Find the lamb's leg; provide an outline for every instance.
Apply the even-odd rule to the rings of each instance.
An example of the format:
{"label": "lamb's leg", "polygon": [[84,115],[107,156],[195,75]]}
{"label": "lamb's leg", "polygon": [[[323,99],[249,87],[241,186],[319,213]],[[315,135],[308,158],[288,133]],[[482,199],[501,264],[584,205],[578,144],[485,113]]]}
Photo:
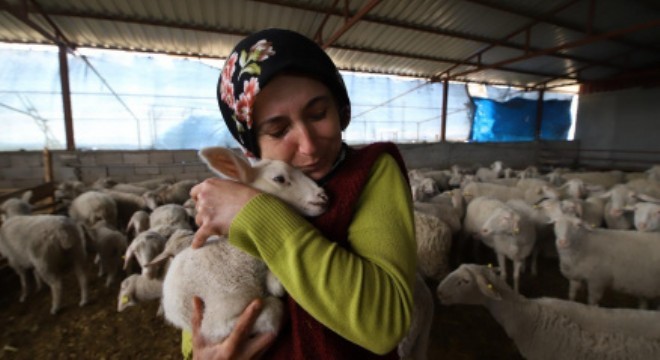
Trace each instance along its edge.
{"label": "lamb's leg", "polygon": [[582,285],[581,281],[577,280],[569,280],[569,296],[568,296],[570,300],[575,301],[577,297],[578,291],[581,289]]}
{"label": "lamb's leg", "polygon": [[40,292],[42,288],[42,281],[36,271],[33,271],[33,275],[35,282],[35,292]]}
{"label": "lamb's leg", "polygon": [[263,305],[262,310],[255,322],[253,328],[254,333],[269,333],[267,332],[277,333],[280,329],[283,316],[283,307],[282,300],[276,297],[268,296],[263,299]]}
{"label": "lamb's leg", "polygon": [[501,270],[500,274],[500,278],[506,282],[507,280],[506,258],[504,254],[497,254],[497,256],[498,264]]}
{"label": "lamb's leg", "polygon": [[513,271],[514,285],[514,289],[517,293],[521,292],[519,290],[519,281],[521,270],[524,264],[524,260],[520,261],[519,260],[515,260],[514,262],[513,260]]}
{"label": "lamb's leg", "polygon": [[52,301],[51,310],[51,314],[55,314],[59,311],[61,304],[62,284],[62,280],[58,276],[43,270],[37,268],[37,270],[44,281],[50,287],[51,291]]}
{"label": "lamb's leg", "polygon": [[74,262],[74,271],[79,284],[80,289],[81,293],[81,298],[78,306],[85,306],[88,302],[88,289],[87,276],[83,264],[80,262]]}
{"label": "lamb's leg", "polygon": [[21,286],[21,294],[19,300],[20,302],[24,302],[27,296],[28,290],[27,277],[24,269],[21,269],[17,267],[14,269],[18,275],[20,280]]}
{"label": "lamb's leg", "polygon": [[604,286],[599,283],[594,282],[592,281],[593,282],[588,282],[588,299],[589,305],[593,305],[598,306],[599,303],[601,299],[605,289]]}

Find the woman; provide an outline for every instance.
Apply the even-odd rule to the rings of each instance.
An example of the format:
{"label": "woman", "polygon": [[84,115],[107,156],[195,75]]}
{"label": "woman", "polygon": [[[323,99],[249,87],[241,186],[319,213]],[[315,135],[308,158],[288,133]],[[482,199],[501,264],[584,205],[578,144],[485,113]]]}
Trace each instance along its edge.
{"label": "woman", "polygon": [[287,290],[287,320],[279,333],[249,337],[249,328],[259,312],[260,300],[256,300],[246,308],[231,335],[220,344],[208,344],[198,332],[203,304],[195,298],[192,341],[184,339],[184,354],[191,341],[195,358],[251,358],[263,355],[268,358],[303,359],[396,358],[396,346],[408,330],[412,311],[412,291],[416,261],[412,203],[404,165],[395,145],[387,143],[373,144],[357,150],[342,143],[341,134],[350,121],[350,103],[344,83],[334,64],[323,50],[311,40],[295,32],[278,29],[267,29],[251,35],[239,42],[225,64],[218,86],[219,105],[228,128],[248,153],[255,157],[282,160],[302,170],[324,187],[331,199],[328,211],[315,219],[303,218],[274,197],[233,181],[214,178],[206,180],[192,189],[191,194],[199,210],[195,221],[200,226],[192,246],[199,247],[212,234],[227,234],[231,244],[263,260]]}

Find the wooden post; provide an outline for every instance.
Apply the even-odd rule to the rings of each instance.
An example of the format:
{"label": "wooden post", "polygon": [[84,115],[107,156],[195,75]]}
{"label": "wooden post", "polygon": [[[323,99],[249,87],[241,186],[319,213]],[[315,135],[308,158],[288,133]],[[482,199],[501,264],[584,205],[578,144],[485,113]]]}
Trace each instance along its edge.
{"label": "wooden post", "polygon": [[446,80],[443,80],[443,91],[442,106],[441,129],[441,142],[446,142],[446,135],[447,113],[448,90],[448,79],[444,79]]}
{"label": "wooden post", "polygon": [[52,153],[47,149],[49,148],[44,148],[43,155],[44,177],[44,182],[48,183],[53,181]]}
{"label": "wooden post", "polygon": [[540,140],[542,121],[543,106],[544,96],[545,89],[541,89],[540,91],[539,89],[539,96],[537,102],[536,122],[535,137],[535,141],[539,141]]}
{"label": "wooden post", "polygon": [[59,45],[59,61],[62,96],[64,116],[66,137],[66,149],[69,151],[75,151],[75,143],[73,129],[72,111],[71,102],[68,69],[67,48],[63,45]]}

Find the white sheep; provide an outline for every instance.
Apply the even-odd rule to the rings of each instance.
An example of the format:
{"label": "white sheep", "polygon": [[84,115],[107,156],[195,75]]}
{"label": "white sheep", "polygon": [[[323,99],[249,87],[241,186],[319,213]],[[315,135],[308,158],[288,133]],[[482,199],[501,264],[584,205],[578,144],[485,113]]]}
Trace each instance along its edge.
{"label": "white sheep", "polygon": [[143,210],[139,210],[134,212],[129,221],[126,228],[126,233],[130,240],[135,237],[139,234],[149,229],[150,225],[150,220],[149,213]]}
{"label": "white sheep", "polygon": [[591,360],[618,359],[643,360],[660,358],[660,312],[626,309],[608,309],[589,306],[571,301],[549,298],[528,299],[513,291],[488,267],[471,264],[463,264],[446,278],[437,288],[436,295],[443,305],[463,304],[484,306],[514,342],[518,350],[524,358],[532,360],[558,359],[573,360]]}
{"label": "white sheep", "polygon": [[[279,298],[284,292],[283,287],[262,261],[230,245],[226,238],[214,236],[198,249],[187,248],[173,258],[164,280],[162,304],[166,319],[178,328],[189,330],[192,311],[192,296],[198,296],[205,302],[205,312],[200,331],[203,336],[210,341],[215,342],[227,336],[231,331],[237,318],[251,301],[256,298],[264,298],[263,310],[255,321],[253,332],[258,333],[278,331],[282,318],[283,304]],[[281,161],[263,159],[251,166],[247,160],[227,148],[202,148],[200,156],[214,172],[219,174],[250,185],[262,191],[275,195],[304,215],[309,216],[317,216],[325,211],[328,199],[324,191],[311,179],[298,170]]]}
{"label": "white sheep", "polygon": [[117,208],[117,226],[119,229],[123,229],[127,227],[133,214],[137,211],[141,211],[150,210],[144,198],[139,195],[118,191],[110,190],[101,191],[113,199]]}
{"label": "white sheep", "polygon": [[640,231],[647,232],[660,232],[660,204],[650,203],[641,202],[634,205],[634,218],[635,228]]}
{"label": "white sheep", "polygon": [[132,260],[134,257],[141,269],[141,273],[149,276],[150,269],[145,266],[163,251],[167,238],[155,231],[147,230],[147,231],[140,233],[131,243],[127,248],[124,257],[124,270],[128,270]]}
{"label": "white sheep", "polygon": [[117,227],[117,206],[112,197],[105,193],[97,191],[87,191],[74,199],[69,209],[69,216],[79,223],[90,228],[97,222],[104,220],[109,226]]}
{"label": "white sheep", "polygon": [[[138,304],[147,301],[160,299],[162,296],[162,288],[163,286],[162,279],[152,279],[140,274],[132,274],[122,281],[118,297],[117,311],[122,312],[127,308]],[[162,311],[159,308],[159,313]]]}
{"label": "white sheep", "polygon": [[494,179],[501,178],[503,174],[503,165],[501,161],[495,161],[490,168],[484,168],[482,167],[478,168],[475,174],[476,178],[482,181],[486,181]]}
{"label": "white sheep", "polygon": [[[523,188],[509,186],[490,183],[478,183],[472,182],[464,187],[463,195],[468,203],[473,199],[479,197],[486,196],[494,198],[504,202],[514,199],[522,199],[533,204],[545,198],[558,198],[558,194],[557,191],[548,186]],[[525,179],[520,181],[538,180],[536,179]]]}
{"label": "white sheep", "polygon": [[179,253],[189,247],[192,243],[194,235],[194,231],[186,229],[177,229],[168,239],[162,252],[154,258],[146,265],[150,270],[147,275],[149,277],[163,279],[169,266],[171,259]]}
{"label": "white sheep", "polygon": [[416,210],[414,210],[414,215],[417,249],[417,262],[418,270],[424,278],[436,280],[440,280],[450,271],[450,253],[452,242],[452,235],[451,228],[446,223],[436,216]]}
{"label": "white sheep", "polygon": [[29,202],[32,196],[32,191],[27,191],[22,194],[20,198],[11,198],[4,201],[0,206],[0,218],[3,222],[9,218],[20,215],[27,215],[31,214],[32,210],[32,206]]}
{"label": "white sheep", "polygon": [[50,287],[52,296],[51,313],[55,314],[60,309],[64,270],[73,266],[79,284],[81,293],[80,306],[85,305],[88,301],[87,280],[85,270],[85,251],[82,230],[74,221],[64,216],[56,215],[29,215],[13,217],[7,220],[0,229],[0,252],[7,258],[9,266],[19,275],[21,286],[20,302],[24,301],[28,292],[26,270],[33,268],[37,277],[45,282]]}
{"label": "white sheep", "polygon": [[122,267],[122,257],[125,253],[127,249],[127,238],[123,233],[107,225],[104,220],[94,224],[90,230],[92,237],[93,251],[96,252],[95,263],[97,263],[99,268],[98,277],[106,275],[106,279],[105,286],[108,287],[118,279],[121,273]]}
{"label": "white sheep", "polygon": [[646,299],[660,298],[660,237],[660,233],[647,233],[631,230],[593,229],[577,217],[562,216],[555,221],[556,244],[560,260],[560,271],[570,282],[569,299],[574,300],[583,280],[588,284],[588,303],[594,305],[598,304],[604,292],[608,288],[638,297],[640,301],[640,307],[645,307]]}
{"label": "white sheep", "polygon": [[628,210],[638,202],[638,197],[636,192],[626,186],[626,185],[619,184],[614,186],[607,192],[598,196],[602,199],[606,200],[604,211],[604,219],[608,228],[624,230],[633,228],[633,218],[632,213]]}
{"label": "white sheep", "polygon": [[185,180],[181,180],[173,184],[165,184],[154,190],[147,191],[142,195],[144,198],[149,208],[153,210],[159,206],[166,204],[178,204],[180,205],[190,198],[189,194],[192,187],[197,184],[197,180],[187,179]]}
{"label": "white sheep", "polygon": [[614,186],[623,182],[624,180],[624,173],[617,170],[612,170],[614,171],[602,172],[595,171],[589,172],[566,172],[561,175],[564,180],[577,179],[581,180],[586,184],[595,185],[599,185],[605,188],[605,189],[609,189]]}

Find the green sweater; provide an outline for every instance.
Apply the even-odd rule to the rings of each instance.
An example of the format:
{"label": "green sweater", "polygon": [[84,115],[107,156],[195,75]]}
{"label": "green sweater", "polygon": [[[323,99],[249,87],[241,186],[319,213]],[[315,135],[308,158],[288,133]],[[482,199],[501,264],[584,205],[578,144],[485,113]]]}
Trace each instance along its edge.
{"label": "green sweater", "polygon": [[[383,354],[392,350],[405,335],[410,324],[413,305],[413,288],[416,265],[416,248],[412,202],[409,188],[395,161],[388,153],[380,156],[371,170],[370,178],[358,202],[354,218],[349,228],[351,252],[326,239],[305,219],[281,201],[269,194],[261,194],[251,200],[236,216],[230,227],[229,240],[231,244],[263,260],[282,283],[289,295],[318,321],[347,339],[375,353]],[[184,336],[184,355],[190,351],[189,337]]]}

